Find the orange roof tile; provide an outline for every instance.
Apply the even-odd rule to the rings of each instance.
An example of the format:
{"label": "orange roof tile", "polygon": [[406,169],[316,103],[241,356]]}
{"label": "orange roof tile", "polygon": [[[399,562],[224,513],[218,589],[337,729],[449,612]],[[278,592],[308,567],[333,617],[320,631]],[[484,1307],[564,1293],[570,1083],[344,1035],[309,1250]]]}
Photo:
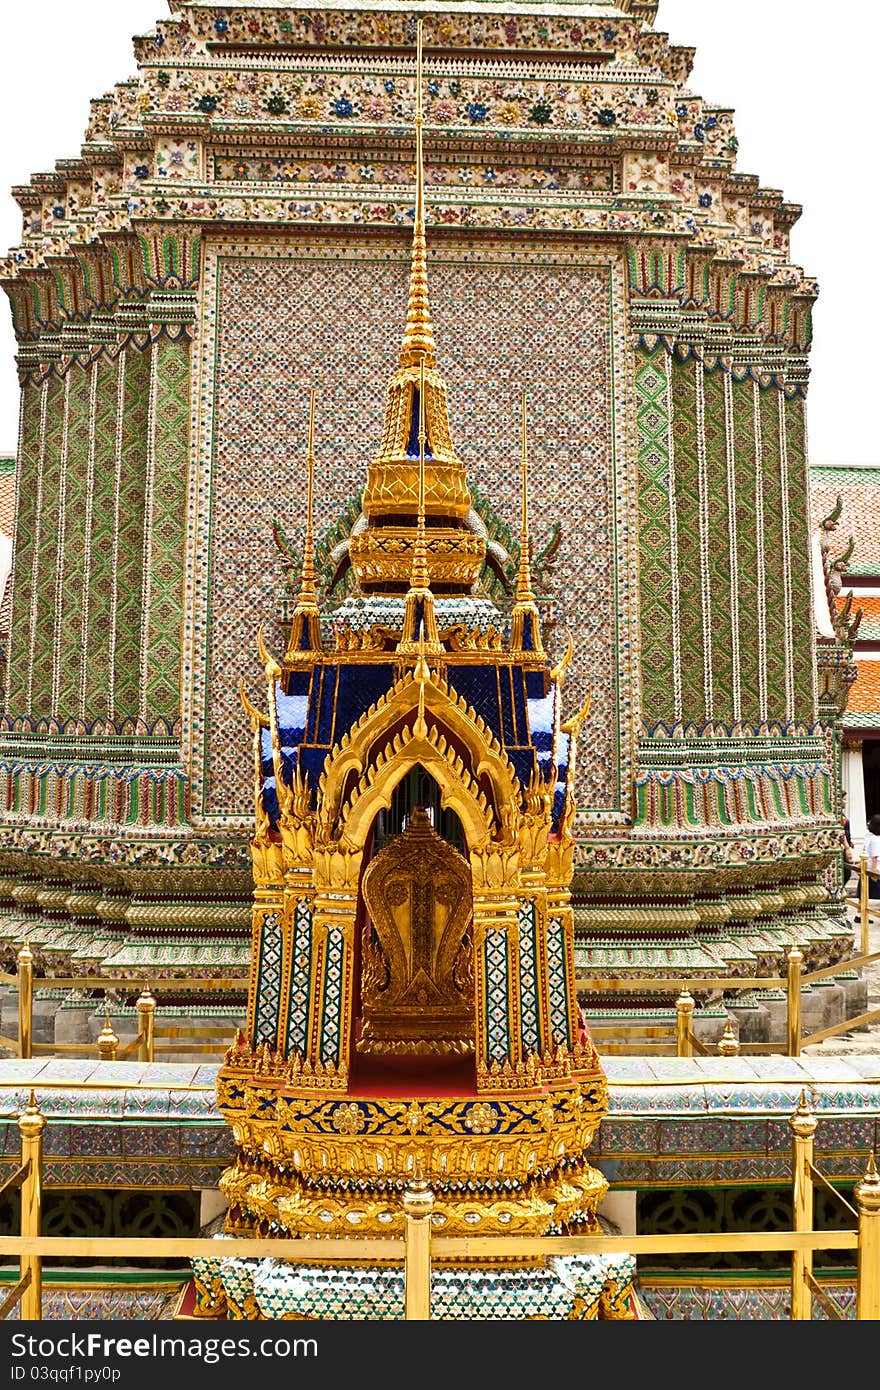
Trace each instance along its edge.
{"label": "orange roof tile", "polygon": [[[851,618],[858,609],[862,609],[862,618],[856,639],[876,641],[880,639],[880,595],[863,595],[856,590],[853,594],[851,610]],[[836,601],[838,612],[843,607],[849,590],[845,590],[842,594],[838,596]]]}
{"label": "orange roof tile", "polygon": [[816,528],[834,509],[839,495],[842,500],[842,513],[832,534],[831,555],[842,553],[852,535],[856,543],[849,569],[851,573],[880,575],[880,468],[848,468],[816,467],[810,470],[810,505],[812,526]]}
{"label": "orange roof tile", "polygon": [[844,725],[849,727],[868,726],[880,726],[880,659],[863,659],[858,662],[858,676],[851,689],[844,717]]}
{"label": "orange roof tile", "polygon": [[0,531],[11,537],[13,533],[15,514],[15,473],[8,473],[0,476]]}

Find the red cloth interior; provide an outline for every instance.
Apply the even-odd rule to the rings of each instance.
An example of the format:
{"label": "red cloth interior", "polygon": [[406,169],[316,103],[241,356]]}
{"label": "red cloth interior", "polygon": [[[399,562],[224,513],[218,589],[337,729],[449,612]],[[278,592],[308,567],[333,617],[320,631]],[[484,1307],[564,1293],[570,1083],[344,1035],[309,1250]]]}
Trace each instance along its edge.
{"label": "red cloth interior", "polygon": [[352,1096],[367,1097],[432,1097],[473,1098],[477,1095],[474,1057],[401,1057],[355,1054],[349,1080],[349,1092]]}

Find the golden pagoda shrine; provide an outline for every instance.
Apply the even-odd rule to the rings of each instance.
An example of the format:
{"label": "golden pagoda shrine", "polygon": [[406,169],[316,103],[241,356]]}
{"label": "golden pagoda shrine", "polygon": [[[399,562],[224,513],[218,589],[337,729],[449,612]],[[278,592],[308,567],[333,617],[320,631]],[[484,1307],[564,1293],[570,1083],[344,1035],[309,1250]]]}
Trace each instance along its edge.
{"label": "golden pagoda shrine", "polygon": [[[328,641],[316,597],[313,538],[314,430],[322,393],[313,388],[309,426],[307,523],[300,589],[285,653],[279,661],[260,643],[268,694],[263,711],[243,695],[253,726],[256,803],[253,940],[248,1019],[218,1076],[218,1102],[239,1144],[238,1159],[220,1181],[229,1203],[226,1231],[322,1236],[403,1234],[400,1191],[415,1174],[434,1191],[433,1228],[448,1235],[598,1231],[596,1209],[608,1186],[586,1155],[607,1103],[605,1077],[576,1002],[571,894],[574,755],[585,708],[567,720],[562,713],[565,665],[553,666],[544,649],[529,566],[526,398],[522,398],[521,560],[512,617],[473,591],[485,558],[485,537],[466,525],[472,504],[465,469],[454,451],[428,304],[421,101],[416,111],[417,179],[409,300],[399,364],[388,383],[384,430],[363,494],[366,524],[350,545],[360,602],[335,608]],[[546,1289],[538,1284],[527,1316],[545,1315]],[[218,1279],[204,1289],[206,1312],[215,1311]],[[462,1269],[460,1297],[473,1297],[472,1274]],[[625,1297],[615,1316],[635,1316]],[[421,25],[416,79],[422,84]]]}
{"label": "golden pagoda shrine", "polygon": [[[412,570],[418,515],[414,390],[425,415],[425,539],[438,642],[424,623],[425,662],[490,728],[519,779],[531,779],[520,691],[486,696],[480,665],[538,629],[523,605],[517,398],[529,393],[531,584],[550,670],[565,663],[566,708],[587,711],[573,789],[571,901],[577,995],[592,1026],[669,1024],[675,1016],[670,980],[729,977],[731,991],[694,990],[696,1034],[714,1044],[732,1013],[754,1041],[769,1040],[774,1002],[748,982],[782,972],[795,945],[809,968],[845,967],[853,946],[843,890],[840,811],[843,716],[855,668],[849,616],[817,642],[810,564],[806,401],[816,282],[791,257],[799,206],[739,167],[734,112],[723,98],[691,89],[692,52],[661,29],[656,0],[541,0],[503,12],[485,0],[219,4],[174,0],[134,42],[134,74],[93,99],[81,151],[15,188],[23,234],[0,265],[13,316],[21,392],[15,531],[0,719],[0,949],[9,965],[26,936],[43,974],[149,978],[165,1026],[200,1019],[231,1030],[245,1019],[251,930],[253,790],[238,750],[246,730],[237,685],[266,710],[250,651],[260,623],[269,651],[285,651],[299,597],[309,387],[315,385],[320,460],[312,525],[315,608],[295,621],[376,684],[366,709],[388,690],[376,653],[381,628],[396,680],[415,670],[422,575]],[[414,42],[417,15],[423,14],[432,309],[451,397],[455,445],[469,472],[456,467],[418,283],[412,286],[412,319],[381,442],[374,436],[408,285],[413,217]],[[362,712],[343,675],[293,761],[306,779]],[[48,1036],[93,1042],[101,1023],[95,995],[60,1000],[46,983],[34,1004]],[[136,993],[126,993],[113,1025],[134,1037]],[[186,992],[192,975],[224,981],[214,994]],[[481,771],[477,788],[489,805],[501,789]],[[366,1035],[381,1039],[387,1023],[373,1010]],[[285,692],[297,668],[279,659]]]}

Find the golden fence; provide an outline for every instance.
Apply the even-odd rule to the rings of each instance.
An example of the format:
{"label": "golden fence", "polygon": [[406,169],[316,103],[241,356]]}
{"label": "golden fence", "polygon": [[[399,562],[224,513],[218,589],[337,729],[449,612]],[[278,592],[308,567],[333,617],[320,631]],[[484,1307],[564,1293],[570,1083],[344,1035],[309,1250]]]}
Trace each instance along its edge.
{"label": "golden fence", "polygon": [[[64,991],[101,991],[105,993],[130,993],[140,990],[136,1003],[138,1030],[134,1038],[122,1046],[112,1025],[110,1004],[106,1005],[104,1026],[94,1045],[99,1060],[113,1061],[136,1056],[139,1061],[152,1062],[164,1053],[181,1051],[181,1040],[186,1040],[186,1051],[222,1054],[232,1041],[229,1027],[194,1022],[183,1025],[157,1025],[155,1017],[157,1002],[149,984],[139,980],[90,975],[74,977],[40,977],[39,981],[45,988]],[[0,1045],[16,1053],[18,1057],[84,1055],[89,1049],[86,1043],[35,1043],[33,1038],[34,956],[27,941],[17,953],[17,971],[15,975],[0,972],[0,982],[18,986],[18,1038],[0,1037]],[[190,977],[164,983],[177,993],[217,993],[230,990],[247,991],[247,979],[239,977]]]}
{"label": "golden fence", "polygon": [[[840,974],[842,970],[859,970],[880,960],[880,952],[869,953],[869,927],[879,919],[870,912],[868,858],[861,856],[857,922],[860,930],[860,954],[808,973],[803,970],[803,953],[796,947],[787,953],[787,975],[762,977],[696,976],[655,978],[634,976],[578,975],[578,991],[603,994],[643,992],[675,994],[675,1024],[629,1024],[621,1022],[591,1025],[590,1031],[600,1052],[632,1055],[669,1054],[686,1057],[712,1053],[694,1034],[692,1025],[695,1006],[692,990],[729,994],[760,989],[784,989],[787,993],[786,1042],[739,1043],[729,1023],[715,1050],[723,1056],[780,1054],[798,1058],[803,1048],[840,1034],[880,1022],[880,1009],[871,1010],[808,1035],[802,1033],[801,988]],[[46,977],[41,982],[50,989],[139,993],[136,1003],[138,1030],[135,1038],[122,1046],[112,1026],[110,1006],[106,1009],[104,1026],[94,1045],[99,1059],[112,1061],[136,1055],[140,1062],[152,1062],[159,1056],[182,1052],[222,1055],[231,1042],[229,1027],[192,1022],[181,1025],[157,1025],[155,1015],[161,984],[96,975],[76,977]],[[27,940],[17,954],[17,974],[0,973],[0,983],[18,985],[18,1039],[0,1036],[0,1045],[27,1059],[37,1055],[84,1055],[89,1049],[85,1043],[34,1043],[33,1034],[34,957]],[[194,978],[163,982],[176,992],[199,993],[247,989],[247,981],[243,977]]]}
{"label": "golden fence", "polygon": [[[696,1255],[776,1251],[791,1251],[791,1320],[812,1320],[814,1297],[829,1318],[843,1320],[843,1311],[813,1277],[813,1253],[828,1250],[857,1250],[856,1319],[880,1321],[880,1180],[873,1151],[869,1154],[865,1176],[855,1188],[855,1208],[832,1186],[812,1162],[817,1124],[804,1091],[790,1121],[793,1134],[793,1230],[784,1232],[550,1237],[436,1237],[432,1231],[433,1193],[417,1171],[402,1196],[405,1225],[405,1239],[358,1238],[321,1241],[321,1263],[342,1264],[353,1261],[383,1264],[404,1262],[406,1319],[431,1320],[431,1259],[474,1261],[601,1253],[655,1254],[688,1253]],[[18,1118],[21,1141],[21,1165],[0,1188],[0,1194],[18,1186],[22,1192],[20,1236],[0,1236],[0,1255],[19,1256],[21,1276],[0,1307],[0,1320],[20,1305],[23,1320],[42,1317],[42,1261],[44,1256],[107,1258],[230,1257],[230,1243],[203,1238],[41,1237],[42,1137],[46,1123],[32,1091],[28,1105]],[[315,1261],[316,1239],[235,1239],[235,1258],[276,1258],[292,1263]],[[853,1229],[825,1233],[813,1230],[815,1185],[826,1187],[853,1217]]]}

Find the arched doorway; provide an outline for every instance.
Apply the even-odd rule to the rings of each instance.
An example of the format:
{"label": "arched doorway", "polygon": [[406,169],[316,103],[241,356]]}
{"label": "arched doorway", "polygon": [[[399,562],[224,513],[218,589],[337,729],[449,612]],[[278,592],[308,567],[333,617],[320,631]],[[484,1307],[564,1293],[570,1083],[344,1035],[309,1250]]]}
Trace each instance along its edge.
{"label": "arched doorway", "polygon": [[359,950],[357,1026],[352,1059],[355,1079],[389,1080],[405,1074],[411,1084],[414,1072],[449,1077],[450,1070],[459,1070],[469,1089],[474,1083],[475,1007],[472,927],[473,917],[472,881],[463,827],[454,811],[442,808],[440,787],[421,766],[412,769],[395,789],[389,807],[378,812],[371,837],[369,859],[362,874],[358,908]]}

